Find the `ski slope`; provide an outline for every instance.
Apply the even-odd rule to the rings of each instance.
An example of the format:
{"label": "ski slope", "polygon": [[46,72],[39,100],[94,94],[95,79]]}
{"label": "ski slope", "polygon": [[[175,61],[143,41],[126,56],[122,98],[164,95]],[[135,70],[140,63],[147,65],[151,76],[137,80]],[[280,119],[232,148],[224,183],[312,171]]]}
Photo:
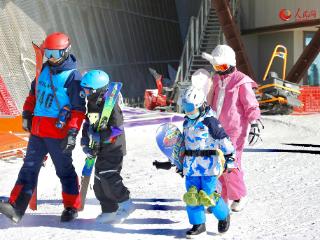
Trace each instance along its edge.
{"label": "ski slope", "polygon": [[[0,239],[55,239],[59,240],[82,239],[105,239],[112,240],[124,239],[128,240],[139,239],[155,240],[160,239],[184,239],[186,230],[190,228],[182,199],[184,191],[184,180],[172,170],[168,171],[155,169],[152,165],[153,160],[166,160],[157,148],[154,136],[157,125],[130,127],[126,131],[128,153],[124,161],[123,174],[124,182],[130,189],[136,209],[124,223],[112,225],[99,224],[95,223],[95,218],[100,212],[99,204],[95,199],[93,190],[89,190],[85,209],[73,223],[59,223],[60,215],[63,209],[61,202],[61,187],[50,158],[42,169],[39,178],[38,196],[39,200],[38,210],[34,212],[28,209],[25,216],[19,224],[14,224],[0,214]],[[245,152],[243,158],[246,181],[249,193],[247,208],[242,212],[232,214],[230,230],[225,234],[219,235],[217,231],[217,220],[207,213],[207,228],[208,234],[207,239],[319,239],[320,233],[320,176],[320,155],[295,153]],[[284,145],[282,143],[296,143],[319,144],[320,123],[320,115],[307,115],[305,116],[269,116],[262,118],[266,128],[263,133],[263,140],[253,149],[291,149],[320,150],[320,148],[307,148]],[[16,161],[5,162],[0,160],[0,196],[8,196],[15,181],[22,162]],[[77,172],[80,176],[84,161],[84,155],[78,145],[73,155]]]}

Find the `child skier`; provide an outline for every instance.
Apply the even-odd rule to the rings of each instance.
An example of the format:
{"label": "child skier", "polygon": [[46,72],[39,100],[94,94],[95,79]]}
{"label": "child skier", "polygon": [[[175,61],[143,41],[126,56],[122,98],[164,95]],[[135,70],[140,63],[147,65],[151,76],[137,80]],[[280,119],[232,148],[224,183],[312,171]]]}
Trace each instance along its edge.
{"label": "child skier", "polygon": [[70,221],[77,217],[77,210],[80,206],[80,200],[78,179],[72,161],[72,151],[76,144],[76,137],[85,116],[85,100],[79,96],[81,89],[80,84],[81,76],[76,66],[76,59],[70,52],[71,45],[69,37],[65,34],[60,32],[56,32],[47,36],[42,46],[46,57],[48,61],[44,63],[37,84],[35,80],[31,83],[31,89],[29,95],[24,103],[22,116],[23,120],[23,128],[31,133],[24,162],[21,168],[15,185],[11,192],[9,202],[0,202],[0,212],[4,214],[15,222],[19,222],[23,216],[27,208],[30,199],[37,184],[38,177],[43,160],[47,153],[49,153],[54,164],[57,176],[59,177],[62,185],[62,196],[65,210],[62,212],[61,219],[62,222]]}
{"label": "child skier", "polygon": [[210,107],[206,105],[205,99],[206,97],[202,89],[192,86],[187,88],[182,99],[182,107],[186,115],[183,125],[183,131],[185,142],[185,154],[183,171],[187,192],[184,196],[184,200],[187,205],[187,212],[189,221],[193,226],[186,234],[186,238],[192,238],[206,232],[205,221],[205,207],[211,207],[212,212],[218,220],[218,231],[221,233],[228,231],[230,223],[229,208],[219,194],[215,192],[219,173],[226,166],[222,166],[219,160],[217,148],[221,150],[225,156],[227,168],[232,165],[233,161],[234,148],[227,135],[216,118],[216,114]]}
{"label": "child skier", "polygon": [[[120,174],[123,162],[123,157],[126,153],[126,146],[125,135],[123,125],[123,117],[121,109],[118,103],[115,104],[106,128],[97,132],[97,124],[103,109],[104,101],[103,97],[108,87],[109,77],[105,72],[98,70],[91,70],[84,75],[82,79],[81,84],[87,97],[87,117],[83,126],[81,144],[84,152],[88,157],[97,156],[95,165],[94,192],[96,197],[100,202],[102,212],[95,220],[100,223],[112,223],[120,221],[127,217],[134,209],[133,204],[130,198],[130,192],[124,185]],[[89,145],[92,140],[97,143],[94,149],[90,149]]]}

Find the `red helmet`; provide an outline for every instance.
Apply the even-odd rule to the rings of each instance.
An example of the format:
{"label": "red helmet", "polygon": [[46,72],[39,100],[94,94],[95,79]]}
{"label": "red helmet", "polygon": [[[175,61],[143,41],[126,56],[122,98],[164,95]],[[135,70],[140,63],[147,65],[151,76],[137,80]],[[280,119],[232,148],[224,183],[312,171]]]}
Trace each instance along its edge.
{"label": "red helmet", "polygon": [[58,50],[62,50],[68,48],[70,45],[70,41],[69,36],[61,32],[56,32],[49,34],[46,38],[42,46],[45,49]]}

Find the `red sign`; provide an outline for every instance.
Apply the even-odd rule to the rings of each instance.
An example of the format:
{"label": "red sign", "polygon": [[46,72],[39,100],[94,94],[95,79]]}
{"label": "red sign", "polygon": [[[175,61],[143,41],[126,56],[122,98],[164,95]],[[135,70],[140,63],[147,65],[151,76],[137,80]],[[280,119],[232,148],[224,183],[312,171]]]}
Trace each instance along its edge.
{"label": "red sign", "polygon": [[281,9],[279,12],[279,14],[278,14],[280,19],[284,21],[288,21],[291,17],[292,15],[290,10],[285,9]]}
{"label": "red sign", "polygon": [[317,18],[317,11],[316,9],[304,10],[303,10],[299,8],[298,9],[296,12],[295,17],[296,21],[301,21],[315,19]]}
{"label": "red sign", "polygon": [[289,9],[282,8],[279,12],[278,16],[282,21],[286,21],[290,20],[294,16],[294,20],[297,21],[303,21],[307,20],[316,19],[318,15],[317,13],[317,9],[306,9],[298,8],[298,9],[294,11],[294,15],[292,13]]}

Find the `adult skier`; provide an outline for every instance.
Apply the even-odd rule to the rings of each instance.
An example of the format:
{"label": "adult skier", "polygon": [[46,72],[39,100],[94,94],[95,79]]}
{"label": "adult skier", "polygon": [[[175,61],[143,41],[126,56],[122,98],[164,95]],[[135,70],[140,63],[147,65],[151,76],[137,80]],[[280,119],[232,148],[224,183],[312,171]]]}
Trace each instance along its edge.
{"label": "adult skier", "polygon": [[81,76],[76,65],[76,58],[70,53],[71,45],[69,37],[65,34],[60,32],[55,32],[47,36],[42,46],[47,61],[43,64],[41,72],[39,76],[38,81],[34,80],[31,85],[31,89],[29,95],[26,99],[23,108],[23,128],[31,133],[24,162],[14,187],[11,192],[9,202],[0,202],[0,212],[15,222],[19,222],[23,216],[27,208],[30,199],[37,184],[38,177],[42,162],[47,153],[49,153],[54,164],[57,176],[59,177],[62,185],[62,196],[64,207],[61,217],[62,222],[70,221],[77,217],[77,209],[80,204],[79,185],[77,176],[72,161],[72,151],[76,144],[76,137],[80,128],[85,115],[85,99],[80,97],[80,93],[82,89],[80,85]]}
{"label": "adult skier", "polygon": [[222,185],[222,196],[227,202],[232,199],[231,209],[234,211],[240,211],[245,207],[247,191],[243,178],[243,170],[241,166],[241,157],[247,137],[250,145],[254,145],[260,137],[260,132],[263,127],[260,120],[260,109],[253,90],[258,85],[249,77],[236,69],[236,58],[234,50],[230,47],[226,45],[219,45],[212,51],[211,55],[203,52],[202,56],[210,62],[215,70],[215,74],[212,79],[212,86],[207,96],[207,101],[217,113],[218,118],[236,149],[236,160],[239,170],[223,174],[220,178]]}

